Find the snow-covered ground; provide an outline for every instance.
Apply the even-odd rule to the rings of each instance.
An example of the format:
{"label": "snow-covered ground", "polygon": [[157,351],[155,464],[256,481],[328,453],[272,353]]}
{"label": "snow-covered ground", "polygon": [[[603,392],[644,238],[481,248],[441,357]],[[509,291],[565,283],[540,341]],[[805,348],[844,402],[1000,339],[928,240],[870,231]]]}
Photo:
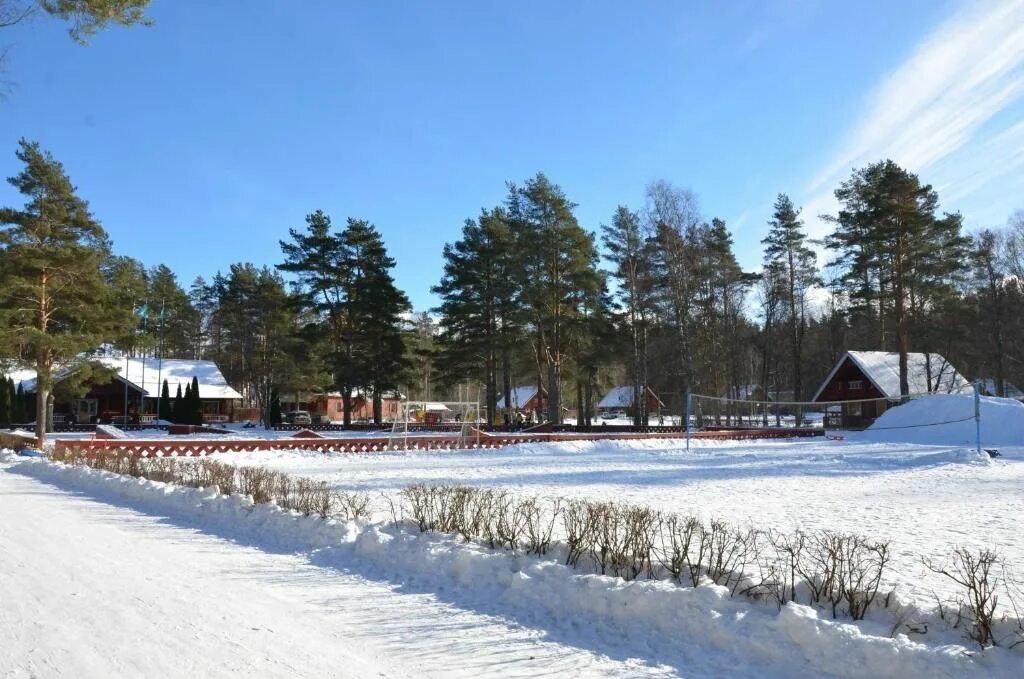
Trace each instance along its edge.
{"label": "snow-covered ground", "polygon": [[0,533],[5,549],[0,555],[0,668],[5,676],[222,676],[493,676],[1014,677],[1024,668],[1020,654],[1000,648],[972,655],[948,633],[939,643],[889,636],[888,626],[868,621],[855,625],[821,619],[811,608],[789,604],[781,612],[731,597],[717,585],[684,588],[663,582],[623,582],[615,578],[577,574],[556,561],[497,552],[450,538],[381,524],[327,522],[203,489],[180,488],[37,460],[18,462],[0,459]]}
{"label": "snow-covered ground", "polygon": [[944,559],[955,546],[997,548],[1018,575],[1024,578],[1024,544],[1021,521],[1024,511],[1024,448],[1003,448],[1001,458],[980,462],[968,448],[829,440],[817,438],[786,441],[725,442],[693,441],[688,454],[682,440],[600,441],[518,445],[496,450],[366,455],[275,452],[220,454],[215,457],[245,465],[259,465],[328,481],[339,489],[391,494],[412,483],[459,483],[506,488],[533,495],[610,499],[764,528],[789,529],[801,527],[851,532],[892,541],[894,556],[888,582],[923,605],[934,602],[933,591],[946,592],[950,583],[923,568],[922,557]]}

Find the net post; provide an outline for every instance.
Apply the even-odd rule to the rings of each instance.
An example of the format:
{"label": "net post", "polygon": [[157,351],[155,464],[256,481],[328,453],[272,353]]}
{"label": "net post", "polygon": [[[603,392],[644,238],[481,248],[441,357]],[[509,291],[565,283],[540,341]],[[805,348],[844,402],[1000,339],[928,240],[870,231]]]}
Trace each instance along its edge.
{"label": "net post", "polygon": [[981,446],[981,418],[979,381],[976,380],[973,384],[974,406],[974,416],[976,427],[976,453],[980,456],[982,451]]}
{"label": "net post", "polygon": [[686,450],[688,453],[690,449],[691,429],[690,421],[692,409],[692,393],[688,388],[686,392],[685,415],[685,428]]}

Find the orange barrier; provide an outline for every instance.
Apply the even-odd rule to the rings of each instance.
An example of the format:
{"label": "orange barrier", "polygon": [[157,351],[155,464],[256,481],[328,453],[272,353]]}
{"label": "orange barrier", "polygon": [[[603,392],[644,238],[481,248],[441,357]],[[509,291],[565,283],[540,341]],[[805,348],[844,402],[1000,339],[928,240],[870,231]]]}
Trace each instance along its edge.
{"label": "orange barrier", "polygon": [[[355,453],[482,449],[497,448],[516,444],[567,441],[608,440],[667,439],[682,439],[682,434],[638,433],[612,435],[571,433],[491,434],[476,431],[470,441],[451,435],[429,436],[414,436],[398,440],[387,437],[337,438],[223,439],[183,440],[124,439],[56,440],[56,453],[79,452],[90,454],[109,452],[147,457],[182,456],[203,456],[215,453],[238,452],[251,452],[261,450],[309,450],[325,453]],[[821,436],[825,433],[821,430],[800,429],[749,429],[694,432],[691,437],[701,439],[740,440]]]}

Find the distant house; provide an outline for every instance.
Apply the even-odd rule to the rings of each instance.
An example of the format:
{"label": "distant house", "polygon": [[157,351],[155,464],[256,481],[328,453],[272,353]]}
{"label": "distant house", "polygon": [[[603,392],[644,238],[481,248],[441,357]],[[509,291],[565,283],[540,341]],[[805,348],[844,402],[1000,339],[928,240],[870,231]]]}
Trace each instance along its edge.
{"label": "distant house", "polygon": [[[633,416],[633,407],[634,389],[632,385],[626,385],[613,387],[597,404],[598,411],[606,411],[622,410],[629,416]],[[666,406],[648,385],[646,396],[648,412],[656,413]]]}
{"label": "distant house", "polygon": [[766,390],[758,384],[750,384],[732,388],[725,396],[730,399],[763,402],[790,402],[794,401],[794,392],[791,390],[781,390],[774,387],[770,387]]}
{"label": "distant house", "polygon": [[505,399],[503,395],[498,399],[496,406],[498,411],[503,411],[508,407],[515,411],[543,411],[547,408],[548,396],[546,389],[542,389],[539,398],[536,385],[521,385],[515,387],[511,393],[511,402],[506,406]]}
{"label": "distant house", "polygon": [[[128,414],[144,422],[156,419],[157,403],[165,380],[168,385],[169,395],[173,401],[179,387],[183,393],[195,377],[199,385],[199,396],[205,421],[228,421],[242,396],[228,384],[214,361],[184,359],[126,358],[103,356],[88,359],[116,371],[111,380],[104,382],[95,381],[87,385],[89,390],[80,398],[54,402],[54,422],[87,423],[125,416],[125,404],[127,399]],[[21,381],[26,393],[35,393],[36,376],[33,372],[30,377]],[[54,378],[58,383],[73,374],[71,369],[56,372]],[[166,418],[167,413],[161,413],[161,418]]]}
{"label": "distant house", "polygon": [[[339,391],[326,392],[310,394],[303,403],[314,418],[322,418],[326,417],[335,422],[344,421],[344,406],[342,396]],[[351,421],[368,421],[373,419],[373,395],[360,390],[353,390],[351,398]],[[399,414],[402,397],[398,392],[389,392],[382,395],[382,419],[394,421]]]}
{"label": "distant house", "polygon": [[[811,401],[818,402],[844,401],[838,411],[830,408],[827,425],[847,428],[868,426],[887,409],[901,401],[898,352],[862,351],[848,351],[837,363],[818,389]],[[909,392],[911,396],[933,393],[956,393],[970,391],[972,386],[945,358],[936,353],[909,353],[907,357]]]}
{"label": "distant house", "polygon": [[[1003,379],[1004,397],[1022,401],[1024,401],[1024,393],[1010,381]],[[987,396],[997,396],[998,392],[995,378],[983,378],[979,380],[981,394]]]}

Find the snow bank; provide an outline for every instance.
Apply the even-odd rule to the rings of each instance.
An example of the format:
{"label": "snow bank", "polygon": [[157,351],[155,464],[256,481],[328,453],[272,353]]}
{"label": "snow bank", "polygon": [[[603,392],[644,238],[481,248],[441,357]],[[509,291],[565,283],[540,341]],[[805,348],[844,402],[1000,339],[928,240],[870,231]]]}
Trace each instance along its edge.
{"label": "snow bank", "polygon": [[[865,441],[974,446],[976,438],[974,415],[974,396],[969,394],[935,394],[916,399],[888,410],[865,431],[851,435],[851,439]],[[1011,399],[991,397],[981,397],[981,437],[983,446],[997,446],[1024,445],[1024,403]]]}
{"label": "snow bank", "polygon": [[255,505],[249,497],[219,495],[214,489],[194,489],[37,460],[16,463],[9,470],[102,498],[113,497],[143,511],[179,516],[214,532],[260,544],[300,551],[318,550],[318,561],[342,569],[360,559],[382,573],[396,572],[436,591],[476,591],[499,604],[556,624],[591,627],[601,638],[614,639],[642,635],[652,649],[701,648],[778,676],[925,677],[1019,676],[1020,658],[1000,648],[972,656],[960,643],[940,646],[918,642],[902,634],[890,639],[886,628],[873,622],[852,624],[823,619],[811,607],[789,604],[780,612],[730,597],[725,588],[709,585],[689,589],[662,582],[629,582],[605,576],[578,574],[556,561],[494,551],[449,537],[384,524],[348,523],[304,517],[269,504]]}

